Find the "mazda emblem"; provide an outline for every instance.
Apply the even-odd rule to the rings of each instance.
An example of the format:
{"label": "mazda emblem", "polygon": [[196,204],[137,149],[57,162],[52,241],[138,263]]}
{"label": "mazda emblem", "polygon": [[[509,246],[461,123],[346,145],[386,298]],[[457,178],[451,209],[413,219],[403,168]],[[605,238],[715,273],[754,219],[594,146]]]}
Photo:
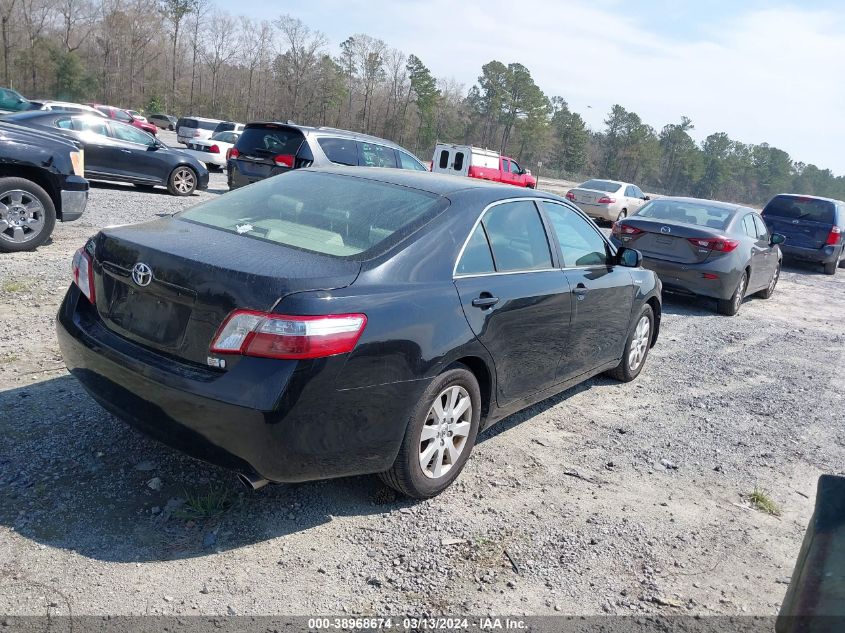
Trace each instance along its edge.
{"label": "mazda emblem", "polygon": [[145,264],[140,262],[135,264],[132,270],[132,280],[139,286],[144,287],[149,285],[153,278],[153,274],[151,268]]}
{"label": "mazda emblem", "polygon": [[668,234],[671,232],[671,228],[668,226],[663,226],[662,228],[661,226],[660,232],[663,234]]}

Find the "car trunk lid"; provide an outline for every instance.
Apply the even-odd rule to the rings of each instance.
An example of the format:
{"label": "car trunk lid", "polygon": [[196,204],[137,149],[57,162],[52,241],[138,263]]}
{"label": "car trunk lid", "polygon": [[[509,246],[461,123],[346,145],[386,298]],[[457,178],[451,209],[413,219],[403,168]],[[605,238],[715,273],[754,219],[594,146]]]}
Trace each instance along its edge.
{"label": "car trunk lid", "polygon": [[[645,257],[678,263],[693,264],[703,263],[711,257],[717,257],[723,254],[717,250],[702,247],[692,240],[706,240],[723,237],[723,233],[714,229],[666,220],[655,220],[632,216],[619,223],[613,230],[624,246],[639,250]],[[626,227],[632,227],[633,233],[626,233]]]}
{"label": "car trunk lid", "polygon": [[[189,362],[205,364],[213,337],[227,315],[236,308],[269,311],[284,295],[301,291],[342,288],[352,283],[360,271],[360,262],[311,253],[194,224],[188,226],[175,219],[106,230],[97,235],[95,249],[95,284],[97,288],[97,308],[106,326],[130,340]],[[144,266],[133,276],[133,270],[139,263]]]}

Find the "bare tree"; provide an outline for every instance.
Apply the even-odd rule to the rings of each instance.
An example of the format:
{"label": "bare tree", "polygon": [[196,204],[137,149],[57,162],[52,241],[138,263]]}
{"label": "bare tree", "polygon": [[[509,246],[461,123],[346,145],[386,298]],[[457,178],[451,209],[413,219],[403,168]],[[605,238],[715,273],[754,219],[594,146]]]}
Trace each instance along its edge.
{"label": "bare tree", "polygon": [[286,85],[290,96],[288,112],[293,119],[300,120],[305,110],[313,98],[313,83],[309,80],[314,74],[322,52],[328,42],[322,33],[311,29],[298,19],[285,15],[274,22],[280,33],[280,45],[287,48],[281,55],[281,67],[286,75]]}
{"label": "bare tree", "polygon": [[237,23],[231,15],[221,11],[214,13],[211,17],[206,35],[207,47],[202,53],[211,74],[211,98],[210,107],[214,112],[218,105],[217,99],[221,69],[238,55],[239,48],[238,41],[233,36]]}
{"label": "bare tree", "polygon": [[9,65],[12,45],[10,40],[9,23],[16,4],[16,0],[0,0],[0,30],[2,33],[2,43],[4,56],[4,84],[8,86],[12,85],[10,74]]}
{"label": "bare tree", "polygon": [[177,59],[177,51],[180,29],[185,18],[193,9],[194,5],[193,0],[160,0],[160,8],[166,20],[170,23],[171,29],[171,43],[172,47],[170,101],[171,106],[175,105],[176,97]]}

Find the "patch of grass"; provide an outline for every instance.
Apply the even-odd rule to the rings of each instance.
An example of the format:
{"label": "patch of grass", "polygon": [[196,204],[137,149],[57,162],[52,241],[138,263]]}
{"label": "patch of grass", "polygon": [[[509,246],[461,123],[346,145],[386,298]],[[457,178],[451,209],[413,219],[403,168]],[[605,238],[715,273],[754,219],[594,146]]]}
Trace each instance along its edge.
{"label": "patch of grass", "polygon": [[777,503],[763,490],[755,486],[754,490],[748,495],[749,502],[756,508],[761,511],[774,516],[780,516],[781,510]]}
{"label": "patch of grass", "polygon": [[192,494],[186,491],[184,496],[186,500],[183,506],[174,512],[174,516],[180,519],[189,520],[207,519],[217,517],[225,513],[233,504],[232,494],[226,486],[212,484],[206,493]]}
{"label": "patch of grass", "polygon": [[22,292],[30,287],[31,283],[30,281],[8,281],[4,282],[0,288],[3,292],[14,293]]}
{"label": "patch of grass", "polygon": [[13,363],[21,359],[19,356],[13,353],[7,353],[0,356],[0,363]]}

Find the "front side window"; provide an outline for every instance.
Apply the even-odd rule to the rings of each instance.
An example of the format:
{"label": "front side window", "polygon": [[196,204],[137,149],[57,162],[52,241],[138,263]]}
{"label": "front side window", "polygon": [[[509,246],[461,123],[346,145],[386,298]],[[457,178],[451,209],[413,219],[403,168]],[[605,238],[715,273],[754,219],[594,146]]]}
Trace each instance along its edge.
{"label": "front side window", "polygon": [[394,149],[373,143],[359,142],[360,158],[360,166],[370,167],[393,168],[397,166]]}
{"label": "front side window", "polygon": [[[328,159],[332,162],[341,165],[354,166],[358,166],[357,144],[354,140],[341,138],[324,137],[318,139],[318,143]],[[248,129],[243,135],[250,131]]]}
{"label": "front side window", "polygon": [[517,174],[521,173],[521,169],[518,164],[514,161],[510,161],[510,169],[512,173]]}
{"label": "front side window", "polygon": [[403,169],[422,171],[428,171],[428,169],[416,159],[409,154],[400,150],[397,150],[400,166]]}
{"label": "front side window", "polygon": [[607,265],[609,260],[606,243],[589,221],[585,220],[581,215],[562,205],[543,201],[543,205],[559,243],[563,258],[563,265],[567,267],[575,267]]}
{"label": "front side window", "polygon": [[258,239],[326,255],[355,259],[365,259],[380,254],[412,233],[448,207],[449,203],[445,198],[419,190],[357,177],[335,174],[294,170],[281,177],[269,178],[205,202],[177,215],[178,219],[212,227],[250,239]]}
{"label": "front side window", "polygon": [[530,201],[515,201],[496,205],[489,210],[481,220],[489,240],[497,272],[547,269],[552,267],[551,255],[547,237],[536,206]]}
{"label": "front side window", "polygon": [[130,125],[119,123],[114,123],[112,127],[114,136],[116,138],[123,141],[143,145],[151,145],[153,141],[152,137],[150,135],[143,131]]}
{"label": "front side window", "polygon": [[770,236],[767,228],[762,218],[756,214],[752,215],[756,227],[757,237],[768,242],[770,240]]}
{"label": "front side window", "polygon": [[637,197],[635,188],[632,186],[628,186],[625,192],[625,196],[630,197]]}

